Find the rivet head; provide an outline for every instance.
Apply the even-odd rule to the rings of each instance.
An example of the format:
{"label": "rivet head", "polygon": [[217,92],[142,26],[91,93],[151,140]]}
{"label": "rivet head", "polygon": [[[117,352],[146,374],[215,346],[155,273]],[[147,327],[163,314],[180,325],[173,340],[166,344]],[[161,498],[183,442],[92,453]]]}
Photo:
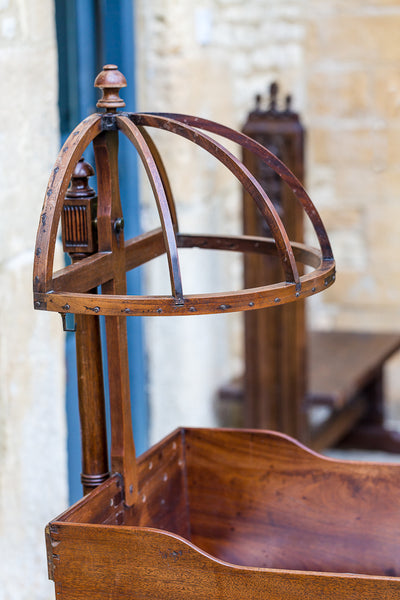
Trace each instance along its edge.
{"label": "rivet head", "polygon": [[316,287],[313,287],[312,290],[312,292],[315,292],[316,291]]}
{"label": "rivet head", "polygon": [[250,302],[249,302],[248,306],[253,307],[255,303],[252,301]]}
{"label": "rivet head", "polygon": [[36,308],[40,308],[41,304],[41,302],[39,301],[35,301],[34,303],[34,307]]}
{"label": "rivet head", "polygon": [[97,313],[101,310],[100,309],[98,306],[95,306],[93,309],[94,312]]}
{"label": "rivet head", "polygon": [[123,218],[119,218],[115,220],[113,226],[115,232],[118,236],[123,230],[124,228],[124,220]]}
{"label": "rivet head", "polygon": [[274,299],[274,301],[275,303],[279,303],[280,301],[280,297],[279,299],[278,297]]}
{"label": "rivet head", "polygon": [[162,313],[162,309],[160,308],[158,308],[157,311],[157,313]]}

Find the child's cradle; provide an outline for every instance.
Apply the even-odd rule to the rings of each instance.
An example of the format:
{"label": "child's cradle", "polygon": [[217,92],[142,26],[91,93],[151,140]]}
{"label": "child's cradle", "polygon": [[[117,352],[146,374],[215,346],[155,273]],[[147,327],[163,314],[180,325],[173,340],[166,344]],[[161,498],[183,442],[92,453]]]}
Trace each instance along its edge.
{"label": "child's cradle", "polygon": [[[54,580],[57,599],[166,599],[189,598],[296,600],[400,599],[400,510],[396,502],[400,489],[400,468],[393,465],[347,463],[323,458],[280,433],[261,431],[202,429],[179,429],[136,460],[131,427],[126,335],[126,315],[193,315],[255,309],[297,300],[323,290],[334,281],[334,261],[324,226],[303,188],[283,164],[261,146],[233,130],[202,119],[180,115],[116,113],[116,109],[124,105],[118,94],[126,81],[113,65],[107,65],[95,82],[104,92],[98,106],[107,108],[105,113],[89,116],[71,134],[60,153],[49,182],[39,226],[34,266],[34,302],[37,309],[75,314],[83,449],[83,480],[85,491],[94,490],[48,526],[46,534],[50,578]],[[274,238],[261,238],[182,234],[179,230],[173,197],[161,158],[144,126],[160,128],[182,136],[206,149],[228,167],[245,187],[263,213]],[[178,247],[277,254],[282,263],[283,280],[273,285],[233,292],[185,296],[181,283]],[[320,251],[289,241],[278,214],[259,184],[233,155],[207,134],[211,133],[230,139],[258,154],[288,183],[310,217],[320,244]],[[118,186],[117,151],[120,131],[135,145],[151,181],[162,227],[125,242]],[[166,252],[171,284],[171,296],[127,297],[125,272]],[[108,469],[98,316],[105,316],[111,417],[111,475]],[[58,224],[62,215],[64,246],[70,253],[74,263],[53,275],[53,260]],[[96,210],[93,190],[86,184],[92,169],[80,157],[93,140],[98,184],[98,205]],[[312,267],[300,278],[295,261]]]}

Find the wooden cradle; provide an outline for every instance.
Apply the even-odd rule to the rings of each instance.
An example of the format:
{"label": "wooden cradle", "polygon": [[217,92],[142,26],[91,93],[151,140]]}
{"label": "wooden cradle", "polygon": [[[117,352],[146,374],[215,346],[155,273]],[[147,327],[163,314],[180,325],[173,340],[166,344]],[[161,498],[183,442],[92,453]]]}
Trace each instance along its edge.
{"label": "wooden cradle", "polygon": [[[107,65],[94,83],[104,91],[98,106],[107,108],[105,113],[89,116],[72,133],[62,149],[50,177],[38,231],[34,271],[34,308],[75,315],[85,497],[48,525],[46,532],[49,571],[58,600],[99,599],[255,599],[284,600],[313,599],[367,600],[400,598],[400,510],[396,502],[400,489],[400,468],[394,465],[365,464],[336,461],[319,456],[283,434],[266,431],[208,429],[178,429],[136,460],[131,425],[125,317],[132,315],[193,315],[256,309],[292,301],[319,292],[334,282],[334,263],[329,241],[319,215],[299,182],[277,158],[249,138],[220,125],[190,116],[115,113],[123,104],[118,91],[127,83],[114,65]],[[170,186],[159,154],[144,126],[161,128],[184,137],[206,149],[230,169],[254,199],[267,222],[273,239],[180,234]],[[177,249],[182,247],[278,254],[281,260],[284,280],[273,285],[239,291],[186,296],[183,292]],[[279,217],[264,190],[237,159],[207,134],[212,132],[236,142],[256,153],[287,182],[311,219],[320,244],[320,251],[289,241]],[[160,217],[161,228],[125,242],[118,186],[118,135],[121,131],[135,145],[151,182]],[[171,296],[126,296],[126,271],[166,252],[171,280]],[[99,316],[105,316],[111,424],[111,471],[108,466]],[[62,216],[64,245],[71,255],[73,264],[53,275],[53,257],[58,225]],[[80,156],[93,140],[98,184],[98,206],[86,180],[94,171]],[[313,267],[307,274],[299,276],[296,261]]]}

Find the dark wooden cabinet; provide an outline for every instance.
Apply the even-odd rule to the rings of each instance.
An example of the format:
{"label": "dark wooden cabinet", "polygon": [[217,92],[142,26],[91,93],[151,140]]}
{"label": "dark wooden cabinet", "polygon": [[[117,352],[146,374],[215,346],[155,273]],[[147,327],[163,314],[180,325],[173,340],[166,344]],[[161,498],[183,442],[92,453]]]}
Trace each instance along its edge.
{"label": "dark wooden cabinet", "polygon": [[[400,434],[385,428],[384,421],[383,371],[385,363],[400,347],[400,334],[375,333],[310,331],[306,321],[306,300],[280,306],[275,311],[263,310],[245,314],[245,368],[244,377],[224,387],[219,393],[219,408],[223,424],[232,424],[232,418],[249,427],[273,429],[289,434],[316,449],[322,449],[339,443],[357,447],[400,452]],[[304,180],[304,153],[305,133],[298,114],[292,111],[290,97],[286,98],[283,108],[279,108],[277,101],[278,89],[276,84],[271,84],[268,106],[262,110],[260,97],[257,98],[256,109],[249,114],[243,132],[275,153],[300,180]],[[245,148],[242,160],[268,193],[291,239],[303,241],[304,231],[304,213],[289,188],[274,171]],[[245,286],[254,287],[265,281],[275,281],[282,277],[281,264],[275,257],[249,254],[244,259]],[[246,235],[270,235],[265,223],[248,194],[244,192],[243,205],[243,230]],[[325,409],[322,419],[314,417],[320,407]]]}

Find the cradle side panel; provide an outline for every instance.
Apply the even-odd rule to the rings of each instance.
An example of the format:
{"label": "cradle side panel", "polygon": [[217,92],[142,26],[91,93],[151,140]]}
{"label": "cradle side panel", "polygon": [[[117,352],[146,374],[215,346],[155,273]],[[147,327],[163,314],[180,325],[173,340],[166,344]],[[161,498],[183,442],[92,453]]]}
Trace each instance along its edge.
{"label": "cradle side panel", "polygon": [[138,461],[139,485],[139,494],[138,501],[131,507],[125,509],[124,520],[125,525],[155,528],[165,530],[184,537],[190,540],[189,509],[187,499],[185,460],[184,462],[183,430],[177,430],[148,450]]}
{"label": "cradle side panel", "polygon": [[53,571],[58,600],[166,600],[266,600],[294,600],[300,598],[315,600],[391,600],[399,599],[400,583],[397,579],[278,571],[259,570],[234,567],[217,561],[199,551],[181,538],[152,530],[141,530],[136,528],[63,524],[53,525],[52,540],[57,556]]}
{"label": "cradle side panel", "polygon": [[327,459],[309,451],[286,436],[272,432],[192,429],[186,431],[186,449],[192,542],[207,552],[231,563],[258,567],[400,576],[400,467],[395,465],[353,463]]}
{"label": "cradle side panel", "polygon": [[137,501],[131,508],[123,504],[123,480],[118,474],[114,475],[50,523],[51,527],[54,521],[89,524],[129,525],[162,529],[184,537],[190,540],[189,509],[187,499],[186,476],[183,439],[183,430],[176,430],[142,455],[138,461],[138,470],[139,492]]}

